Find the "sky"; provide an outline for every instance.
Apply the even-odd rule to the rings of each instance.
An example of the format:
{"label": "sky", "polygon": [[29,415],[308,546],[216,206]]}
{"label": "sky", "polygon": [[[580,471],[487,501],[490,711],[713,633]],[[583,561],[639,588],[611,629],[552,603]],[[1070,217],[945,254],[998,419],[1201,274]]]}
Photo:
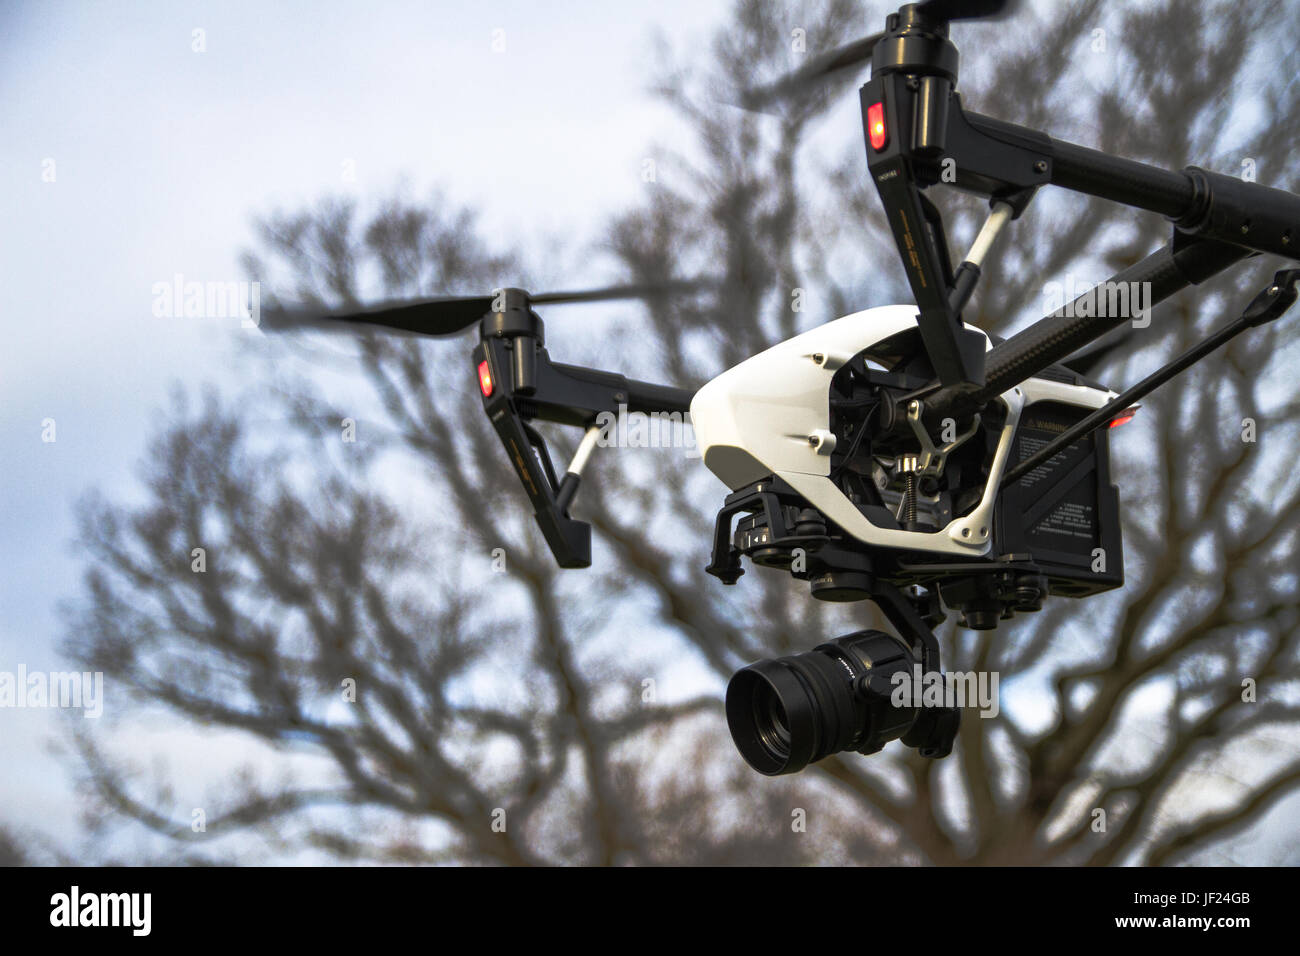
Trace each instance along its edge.
{"label": "sky", "polygon": [[[642,187],[641,165],[655,143],[671,136],[674,120],[647,90],[658,33],[681,51],[700,45],[726,13],[726,3],[672,0],[644,6],[586,2],[279,2],[270,3],[54,2],[0,4],[0,214],[0,282],[5,344],[0,349],[0,447],[6,449],[0,517],[0,670],[60,670],[61,602],[76,596],[83,564],[74,549],[73,503],[92,487],[119,501],[139,496],[134,470],[173,383],[240,385],[235,320],[155,317],[153,285],[174,280],[224,282],[241,279],[238,254],[252,244],[252,219],[276,209],[295,210],[330,194],[376,200],[402,183],[416,196],[438,186],[454,201],[472,206],[501,243],[591,243],[612,210],[632,205]],[[78,808],[63,763],[47,749],[60,717],[55,711],[8,710],[0,737],[0,823],[70,833]],[[548,278],[572,286],[594,280],[565,259]],[[174,746],[182,766],[196,758]]]}

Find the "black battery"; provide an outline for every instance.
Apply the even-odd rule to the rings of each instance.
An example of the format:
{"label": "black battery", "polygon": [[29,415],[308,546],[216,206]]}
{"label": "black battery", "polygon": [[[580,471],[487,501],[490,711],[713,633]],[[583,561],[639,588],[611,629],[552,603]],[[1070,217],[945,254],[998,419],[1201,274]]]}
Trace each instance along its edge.
{"label": "black battery", "polygon": [[[1050,594],[1085,596],[1123,585],[1123,561],[1118,493],[1110,480],[1109,429],[1099,429],[1078,440],[1000,492],[994,542],[998,554],[1028,554],[1048,578]],[[1006,467],[1015,467],[1091,412],[1087,409],[1052,401],[1040,401],[1024,406]]]}

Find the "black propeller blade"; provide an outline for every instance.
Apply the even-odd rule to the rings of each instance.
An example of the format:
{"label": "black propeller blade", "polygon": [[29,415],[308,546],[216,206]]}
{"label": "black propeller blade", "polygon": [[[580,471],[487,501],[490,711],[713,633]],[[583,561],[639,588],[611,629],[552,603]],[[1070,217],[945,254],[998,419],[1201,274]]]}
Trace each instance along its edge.
{"label": "black propeller blade", "polygon": [[926,0],[918,5],[918,11],[928,19],[948,21],[980,19],[1000,19],[1015,12],[1020,0]]}
{"label": "black propeller blade", "polygon": [[565,304],[628,299],[650,299],[661,295],[684,294],[715,287],[718,283],[709,279],[686,279],[651,283],[629,284],[594,290],[545,293],[529,296],[530,302],[536,304]]}
{"label": "black propeller blade", "polygon": [[362,310],[314,310],[301,307],[268,309],[258,326],[264,330],[277,331],[340,328],[343,323],[378,326],[417,334],[437,336],[455,334],[475,324],[492,306],[493,296],[481,296],[434,298],[401,302],[382,303]]}
{"label": "black propeller blade", "polygon": [[796,96],[801,93],[810,91],[835,73],[869,60],[876,44],[885,34],[877,33],[850,43],[830,52],[816,56],[810,62],[771,84],[742,93],[740,105],[746,109],[759,110],[775,102]]}
{"label": "black propeller blade", "polygon": [[[816,56],[805,65],[770,84],[746,91],[740,97],[739,105],[746,109],[761,110],[775,102],[809,92],[835,74],[869,61],[875,47],[887,34],[877,33],[847,44],[827,53]],[[1014,12],[1020,0],[928,0],[917,5],[917,12],[933,22],[944,21],[982,19],[1000,19]]]}
{"label": "black propeller blade", "polygon": [[[474,326],[483,316],[491,312],[498,297],[493,295],[443,297],[382,303],[357,310],[318,310],[302,307],[275,308],[266,310],[258,326],[266,331],[288,331],[298,329],[343,329],[349,324],[375,326],[421,335],[436,336],[453,335]],[[590,290],[547,293],[526,296],[530,304],[567,304],[653,297],[695,291],[717,284],[707,280],[671,280],[666,282],[630,284]]]}

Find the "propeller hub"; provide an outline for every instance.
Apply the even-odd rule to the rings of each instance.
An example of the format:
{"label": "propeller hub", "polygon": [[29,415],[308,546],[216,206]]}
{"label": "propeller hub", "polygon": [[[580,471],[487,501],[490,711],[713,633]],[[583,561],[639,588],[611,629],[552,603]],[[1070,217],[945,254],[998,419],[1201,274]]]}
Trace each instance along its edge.
{"label": "propeller hub", "polygon": [[543,336],[543,322],[531,308],[529,294],[523,289],[509,287],[498,290],[494,295],[490,311],[482,317],[481,332],[484,337],[515,338],[519,336],[532,336],[540,342]]}
{"label": "propeller hub", "polygon": [[886,34],[876,43],[872,56],[872,75],[899,72],[920,75],[939,75],[955,84],[958,70],[959,57],[957,49],[948,38],[947,21],[928,15],[921,4],[907,4],[888,18]]}

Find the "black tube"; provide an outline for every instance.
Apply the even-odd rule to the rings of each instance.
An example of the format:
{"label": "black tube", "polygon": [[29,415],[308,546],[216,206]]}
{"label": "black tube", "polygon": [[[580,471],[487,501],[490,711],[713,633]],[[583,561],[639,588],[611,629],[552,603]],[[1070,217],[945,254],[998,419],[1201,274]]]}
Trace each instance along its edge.
{"label": "black tube", "polygon": [[627,405],[628,412],[655,413],[688,413],[695,391],[690,389],[644,382],[627,378],[621,374],[560,363],[551,363],[551,367],[569,378],[614,389],[625,397],[619,401]]}
{"label": "black tube", "polygon": [[1054,185],[1158,213],[1173,220],[1188,213],[1195,197],[1193,182],[1186,173],[1169,171],[1066,142],[1053,140],[1051,150],[1053,158],[1051,180]]}
{"label": "black tube", "polygon": [[570,506],[576,494],[581,481],[580,476],[573,472],[566,472],[560,483],[555,496],[555,507],[562,514],[567,515]]}
{"label": "black tube", "polygon": [[1103,424],[1109,421],[1167,381],[1210,354],[1244,331],[1273,320],[1285,312],[1296,300],[1296,291],[1289,286],[1300,276],[1300,270],[1278,273],[1269,289],[1257,296],[1243,315],[1184,352],[1177,358],[1127,389],[1056,437],[1006,473],[1001,483],[1003,487],[1008,486]]}
{"label": "black tube", "polygon": [[1263,252],[1300,260],[1300,196],[1231,176],[1190,166],[1185,170],[1196,187],[1197,197],[1191,212],[1176,222],[1179,227],[1193,234],[1229,241]]}
{"label": "black tube", "polygon": [[513,385],[515,392],[526,395],[532,394],[536,389],[536,365],[537,339],[528,335],[518,335],[513,340]]}
{"label": "black tube", "polygon": [[1190,235],[1241,245],[1256,251],[1300,259],[1300,195],[1192,166],[1179,171],[1171,171],[1055,139],[1024,127],[968,112],[965,119],[979,132],[1004,143],[1031,148],[1050,157],[1049,181],[1054,185],[1161,214]]}
{"label": "black tube", "polygon": [[[991,349],[986,356],[984,385],[978,388],[964,384],[941,389],[925,401],[929,413],[938,414],[977,409],[996,396],[1040,372],[1132,318],[1132,308],[1110,311],[1111,297],[1089,290],[1066,307],[1044,318]],[[1169,244],[1107,280],[1107,284],[1148,283],[1147,308],[1192,285],[1198,284],[1252,254],[1247,250],[1234,245],[1206,240],[1193,240],[1174,248]],[[1087,298],[1094,307],[1085,315],[1079,315],[1078,305]]]}
{"label": "black tube", "polygon": [[949,298],[949,306],[954,314],[960,315],[972,295],[981,273],[980,267],[967,259],[961,263],[954,274],[952,289]]}
{"label": "black tube", "polygon": [[975,113],[965,113],[967,120],[978,131],[1000,141],[1021,146],[1032,143],[1036,149],[1051,156],[1050,182],[1061,187],[1177,218],[1188,214],[1196,195],[1192,178],[1185,172],[1174,172],[1055,139],[1040,132]]}
{"label": "black tube", "polygon": [[650,413],[688,413],[695,393],[691,390],[628,379],[626,383],[628,394],[628,411]]}

